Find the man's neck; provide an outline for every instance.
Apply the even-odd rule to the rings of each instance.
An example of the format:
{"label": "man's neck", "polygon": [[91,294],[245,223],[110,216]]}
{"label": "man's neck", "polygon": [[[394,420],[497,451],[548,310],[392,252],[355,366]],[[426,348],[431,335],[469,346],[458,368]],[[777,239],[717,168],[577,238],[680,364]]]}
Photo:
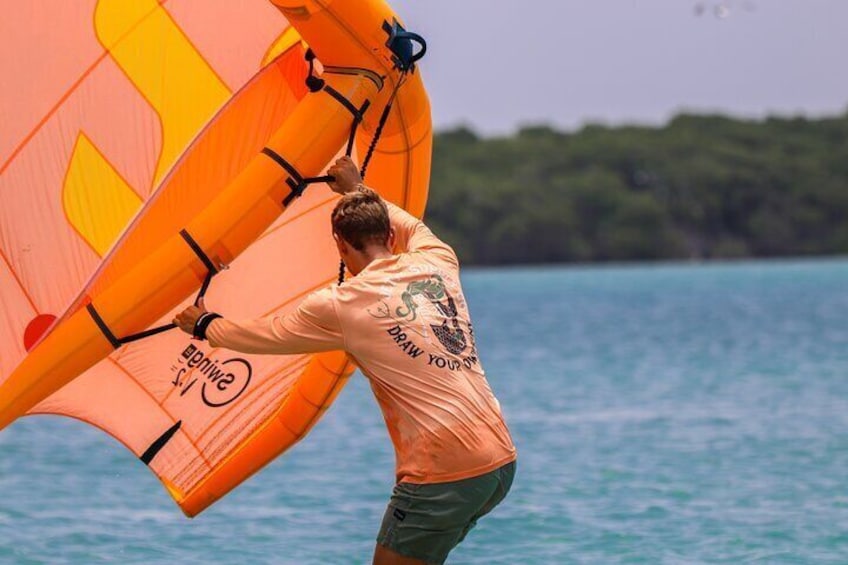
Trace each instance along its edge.
{"label": "man's neck", "polygon": [[390,258],[394,255],[387,247],[378,245],[372,245],[366,247],[363,251],[359,253],[359,257],[361,260],[361,267],[360,271],[363,270],[373,262],[382,259]]}
{"label": "man's neck", "polygon": [[385,247],[381,246],[369,246],[364,250],[363,255],[366,262],[366,266],[372,262],[376,260],[382,259],[389,258],[393,255],[390,250]]}

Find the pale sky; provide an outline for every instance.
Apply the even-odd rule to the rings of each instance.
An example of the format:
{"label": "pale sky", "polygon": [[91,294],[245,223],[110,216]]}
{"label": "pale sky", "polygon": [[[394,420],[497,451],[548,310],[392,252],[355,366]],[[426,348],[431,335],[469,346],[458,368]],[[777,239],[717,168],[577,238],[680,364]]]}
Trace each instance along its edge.
{"label": "pale sky", "polygon": [[434,121],[437,129],[464,123],[484,134],[508,134],[521,125],[547,123],[570,131],[587,122],[662,124],[679,111],[718,112],[757,118],[773,114],[815,116],[841,114],[848,108],[848,0],[533,0],[390,0],[410,29],[424,35],[430,47],[421,67],[433,107]]}

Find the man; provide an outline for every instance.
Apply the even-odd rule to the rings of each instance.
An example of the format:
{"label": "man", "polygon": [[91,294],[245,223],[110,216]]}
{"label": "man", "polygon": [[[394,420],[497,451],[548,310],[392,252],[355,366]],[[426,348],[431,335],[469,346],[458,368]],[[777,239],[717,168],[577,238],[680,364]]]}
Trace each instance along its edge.
{"label": "man", "polygon": [[[375,565],[441,563],[482,516],[492,510],[508,493],[514,476],[516,452],[496,400],[489,387],[478,358],[472,326],[459,281],[459,263],[452,249],[433,235],[425,225],[363,185],[359,172],[351,158],[343,157],[328,171],[335,179],[329,186],[342,196],[332,213],[332,230],[340,256],[353,277],[340,286],[334,285],[308,296],[295,311],[285,316],[238,322],[227,320],[200,307],[189,307],[174,319],[181,329],[216,346],[246,353],[291,354],[344,349],[368,378],[383,413],[396,453],[396,484],[377,539],[374,561]],[[393,247],[404,251],[393,255]]]}

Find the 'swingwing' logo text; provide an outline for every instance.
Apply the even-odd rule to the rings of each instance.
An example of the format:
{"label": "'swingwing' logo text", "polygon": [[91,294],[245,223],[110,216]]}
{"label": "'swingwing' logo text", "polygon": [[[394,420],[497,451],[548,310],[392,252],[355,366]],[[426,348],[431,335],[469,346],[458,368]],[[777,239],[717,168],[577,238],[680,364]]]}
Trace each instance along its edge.
{"label": "'swingwing' logo text", "polygon": [[229,404],[238,398],[246,389],[252,377],[252,368],[249,362],[242,358],[232,358],[220,360],[201,350],[195,344],[189,344],[177,360],[176,364],[171,368],[174,373],[174,377],[171,384],[179,389],[180,396],[184,396],[197,386],[199,390],[201,399],[207,406],[215,408]]}

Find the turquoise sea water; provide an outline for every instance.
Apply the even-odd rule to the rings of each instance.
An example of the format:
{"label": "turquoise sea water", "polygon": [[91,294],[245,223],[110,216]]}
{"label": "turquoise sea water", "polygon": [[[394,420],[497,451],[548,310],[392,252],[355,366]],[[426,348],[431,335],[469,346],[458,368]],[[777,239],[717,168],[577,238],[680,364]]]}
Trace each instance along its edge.
{"label": "turquoise sea water", "polygon": [[[511,495],[454,553],[449,563],[848,563],[848,260],[831,261],[465,271],[463,278],[483,361],[519,448],[519,472]],[[370,563],[373,541],[392,483],[393,455],[378,409],[363,378],[356,377],[314,432],[291,452],[195,520],[186,520],[145,466],[108,436],[73,421],[44,417],[23,419],[0,434],[0,563],[226,563],[317,564]]]}

